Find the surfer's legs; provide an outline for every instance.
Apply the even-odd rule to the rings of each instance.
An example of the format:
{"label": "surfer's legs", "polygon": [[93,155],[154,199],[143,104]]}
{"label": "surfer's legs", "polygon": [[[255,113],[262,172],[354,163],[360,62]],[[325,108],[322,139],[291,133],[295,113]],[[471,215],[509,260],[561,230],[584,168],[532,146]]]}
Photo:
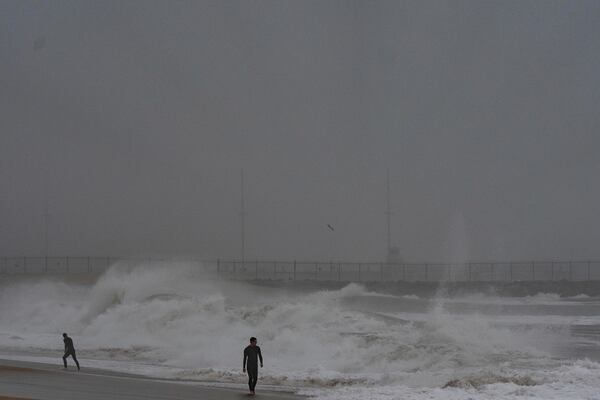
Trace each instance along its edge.
{"label": "surfer's legs", "polygon": [[68,356],[71,356],[76,364],[76,365],[79,371],[80,367],[74,351],[68,351],[62,356],[63,360],[64,368],[67,368],[67,361]]}
{"label": "surfer's legs", "polygon": [[248,383],[250,392],[254,392],[257,381],[258,369],[248,368],[247,370],[249,378],[249,382]]}
{"label": "surfer's legs", "polygon": [[80,366],[76,357],[75,353],[73,353],[75,352],[71,353],[71,355],[73,359],[76,364],[78,370],[80,370]]}

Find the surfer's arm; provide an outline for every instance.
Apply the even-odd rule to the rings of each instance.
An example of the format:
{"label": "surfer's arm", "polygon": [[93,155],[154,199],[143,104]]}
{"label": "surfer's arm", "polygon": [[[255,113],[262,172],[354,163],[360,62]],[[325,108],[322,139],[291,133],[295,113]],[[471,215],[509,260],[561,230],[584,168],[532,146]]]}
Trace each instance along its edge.
{"label": "surfer's arm", "polygon": [[246,358],[247,360],[248,355],[246,351],[247,350],[244,350],[243,363],[243,368],[245,371],[246,362]]}
{"label": "surfer's arm", "polygon": [[258,348],[258,355],[260,360],[261,368],[263,365],[263,360],[260,348]]}

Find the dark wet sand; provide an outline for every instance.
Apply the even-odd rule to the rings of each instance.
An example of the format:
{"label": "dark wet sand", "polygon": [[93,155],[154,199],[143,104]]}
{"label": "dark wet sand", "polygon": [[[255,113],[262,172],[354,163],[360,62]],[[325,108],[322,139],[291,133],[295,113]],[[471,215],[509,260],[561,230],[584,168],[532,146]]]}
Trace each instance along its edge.
{"label": "dark wet sand", "polygon": [[20,397],[13,397],[1,396],[0,394],[0,400],[33,400],[31,399]]}
{"label": "dark wet sand", "polygon": [[167,380],[159,380],[131,374],[126,374],[96,369],[83,369],[79,372],[72,368],[64,371],[60,365],[55,365],[7,360],[0,360],[0,400],[104,400],[108,399],[123,400],[138,400],[143,399],[156,400],[160,399],[199,400],[235,400],[255,398],[274,400],[278,399],[287,400],[297,400],[303,397],[287,393],[260,390],[260,383],[257,389],[257,395],[253,397],[240,389],[214,388],[188,383],[179,383]]}

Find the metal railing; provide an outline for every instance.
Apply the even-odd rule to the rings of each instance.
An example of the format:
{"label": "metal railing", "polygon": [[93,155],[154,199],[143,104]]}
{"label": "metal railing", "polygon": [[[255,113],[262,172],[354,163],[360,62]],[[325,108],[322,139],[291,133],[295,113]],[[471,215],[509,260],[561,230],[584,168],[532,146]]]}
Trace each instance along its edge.
{"label": "metal railing", "polygon": [[130,266],[141,265],[171,265],[175,262],[191,265],[198,268],[198,272],[215,279],[300,281],[302,280],[358,282],[391,281],[422,282],[440,282],[444,281],[459,282],[476,281],[485,282],[540,281],[583,281],[600,280],[600,261],[526,261],[443,263],[391,263],[371,262],[273,261],[255,260],[251,261],[227,260],[173,259],[147,258],[67,256],[63,257],[0,257],[0,274],[43,274],[47,273],[90,274],[102,273],[114,264]]}
{"label": "metal railing", "polygon": [[29,274],[52,273],[99,273],[103,272],[123,258],[117,257],[99,257],[77,256],[66,256],[64,257],[4,257],[0,259],[0,273],[9,274]]}
{"label": "metal railing", "polygon": [[476,281],[485,282],[534,281],[553,281],[557,280],[580,281],[600,280],[600,261],[556,261],[492,262],[442,263],[392,263],[370,262],[328,262],[284,261],[227,261],[217,260],[216,265],[218,276],[234,279],[303,280],[373,282],[378,281],[439,282],[447,281],[458,282]]}

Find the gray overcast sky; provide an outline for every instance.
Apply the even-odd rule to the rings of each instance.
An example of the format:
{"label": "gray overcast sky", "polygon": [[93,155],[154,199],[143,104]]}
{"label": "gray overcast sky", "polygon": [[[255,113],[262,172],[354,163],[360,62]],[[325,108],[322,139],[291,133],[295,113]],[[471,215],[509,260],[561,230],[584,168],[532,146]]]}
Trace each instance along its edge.
{"label": "gray overcast sky", "polygon": [[44,254],[44,209],[49,206],[49,254],[196,254],[208,257],[239,256],[240,169],[246,172],[247,256],[264,258],[343,259],[379,260],[385,256],[385,174],[389,167],[392,185],[393,239],[407,260],[563,258],[600,257],[600,111],[600,1],[360,1],[160,1],[1,1],[0,15],[0,255]]}

